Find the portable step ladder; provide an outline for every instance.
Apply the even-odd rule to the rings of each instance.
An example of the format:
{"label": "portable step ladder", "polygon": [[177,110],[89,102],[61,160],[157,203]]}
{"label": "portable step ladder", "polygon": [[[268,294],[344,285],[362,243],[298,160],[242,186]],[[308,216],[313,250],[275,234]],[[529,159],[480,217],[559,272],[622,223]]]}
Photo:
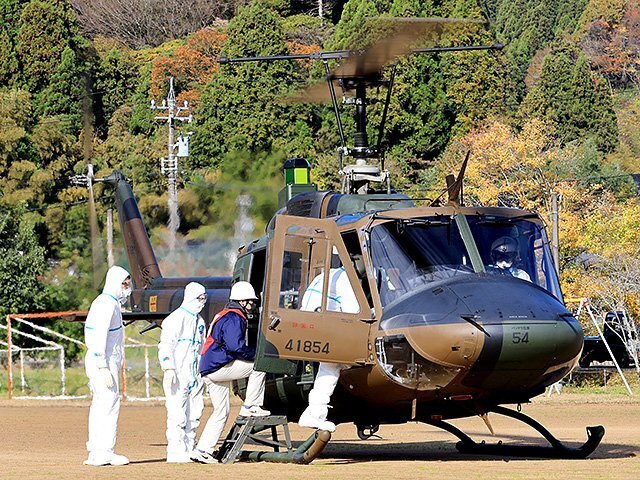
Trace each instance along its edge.
{"label": "portable step ladder", "polygon": [[[251,417],[238,416],[218,452],[217,459],[222,463],[226,464],[233,463],[240,454],[245,443],[250,440],[258,444],[268,446],[273,448],[274,452],[279,452],[281,448],[286,448],[287,452],[291,452],[293,448],[289,431],[287,417],[283,415],[269,415],[271,416]],[[279,441],[277,429],[278,425],[283,427],[285,442]],[[271,440],[257,434],[270,428],[271,432]]]}

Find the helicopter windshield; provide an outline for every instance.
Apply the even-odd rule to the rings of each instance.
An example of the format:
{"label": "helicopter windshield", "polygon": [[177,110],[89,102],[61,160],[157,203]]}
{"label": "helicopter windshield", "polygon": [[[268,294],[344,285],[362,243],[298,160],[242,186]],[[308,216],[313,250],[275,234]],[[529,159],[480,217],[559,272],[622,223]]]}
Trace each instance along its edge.
{"label": "helicopter windshield", "polygon": [[[371,255],[381,302],[384,306],[421,287],[461,275],[480,274],[483,268],[489,274],[508,274],[513,277],[539,285],[561,300],[561,294],[542,225],[530,220],[531,216],[521,217],[506,217],[475,215],[467,215],[460,218],[439,216],[396,220],[380,224],[372,228],[370,235]],[[512,250],[513,260],[508,271],[496,267],[496,259],[499,255],[491,251],[497,242],[501,245],[508,242],[508,248],[497,248]],[[458,225],[469,229],[472,237],[467,240],[472,245],[466,245]],[[483,266],[474,270],[471,259],[473,254],[479,255]],[[515,241],[504,240],[505,236]]]}
{"label": "helicopter windshield", "polygon": [[422,286],[458,275],[472,274],[473,270],[468,254],[457,225],[453,218],[437,216],[414,219],[406,219],[383,223],[372,228],[370,237],[372,259],[381,300],[383,306]]}
{"label": "helicopter windshield", "polygon": [[[479,215],[466,215],[467,220],[479,253],[488,273],[511,275],[533,283],[545,289],[562,301],[561,293],[555,269],[552,262],[549,244],[543,226],[534,214],[529,214],[515,217]],[[500,259],[507,260],[511,263],[509,268],[499,268]]]}

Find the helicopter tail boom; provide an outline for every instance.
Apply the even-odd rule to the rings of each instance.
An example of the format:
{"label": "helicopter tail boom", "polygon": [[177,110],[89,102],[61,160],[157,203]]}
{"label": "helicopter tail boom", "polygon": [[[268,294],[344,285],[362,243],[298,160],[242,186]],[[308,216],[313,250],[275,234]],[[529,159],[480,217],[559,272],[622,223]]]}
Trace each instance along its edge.
{"label": "helicopter tail boom", "polygon": [[145,288],[155,279],[162,276],[144,223],[131,187],[123,174],[116,170],[102,180],[113,187],[115,191],[119,222],[127,254],[131,276],[135,283],[136,288]]}

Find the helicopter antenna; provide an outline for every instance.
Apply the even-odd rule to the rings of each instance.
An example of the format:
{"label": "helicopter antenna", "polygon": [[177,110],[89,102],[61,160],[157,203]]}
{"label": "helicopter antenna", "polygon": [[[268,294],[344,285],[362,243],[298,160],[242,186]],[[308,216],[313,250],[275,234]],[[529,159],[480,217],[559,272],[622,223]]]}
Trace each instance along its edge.
{"label": "helicopter antenna", "polygon": [[468,150],[459,172],[458,177],[452,182],[454,176],[450,175],[446,177],[448,186],[447,190],[450,204],[459,205],[463,205],[462,198],[463,182],[467,164],[470,156],[470,150]]}

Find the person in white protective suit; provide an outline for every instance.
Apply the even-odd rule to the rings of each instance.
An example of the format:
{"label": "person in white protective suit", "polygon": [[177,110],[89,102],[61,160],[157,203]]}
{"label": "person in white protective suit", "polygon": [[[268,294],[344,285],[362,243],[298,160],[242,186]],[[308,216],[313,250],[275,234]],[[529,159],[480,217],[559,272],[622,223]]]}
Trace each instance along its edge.
{"label": "person in white protective suit", "polygon": [[228,303],[222,311],[216,314],[209,327],[208,335],[203,348],[200,366],[200,372],[208,389],[213,407],[213,411],[206,424],[191,459],[201,463],[218,463],[213,454],[214,449],[228,419],[230,411],[230,385],[232,381],[248,377],[245,401],[239,412],[239,416],[269,416],[270,412],[262,408],[265,390],[265,373],[254,370],[255,349],[247,344],[247,336],[248,318],[258,312],[257,299],[253,286],[245,281],[239,281],[232,286]]}
{"label": "person in white protective suit", "polygon": [[131,281],[129,273],[120,266],[112,266],[107,273],[103,292],[92,302],[85,324],[85,341],[87,348],[85,360],[85,368],[92,396],[88,422],[88,440],[87,445],[88,457],[83,464],[96,466],[109,465],[125,465],[130,462],[125,456],[116,454],[114,450],[116,441],[118,416],[120,407],[119,378],[123,360],[124,329],[122,321],[121,305],[125,304],[131,292]]}
{"label": "person in white protective suit", "polygon": [[[347,368],[347,365],[332,363],[320,362],[317,374],[315,378],[313,387],[309,394],[308,400],[309,404],[300,417],[298,424],[303,427],[307,427],[334,432],[336,428],[335,424],[327,420],[330,398],[335,389],[342,369]],[[327,311],[340,311],[350,313],[358,313],[359,305],[344,268],[330,268],[329,273]],[[308,311],[316,311],[321,307],[324,276],[324,272],[315,277],[309,285],[303,296],[301,304],[301,310]],[[360,256],[355,262],[361,262]]]}
{"label": "person in white protective suit", "polygon": [[204,385],[198,372],[201,350],[205,336],[205,323],[200,314],[207,300],[205,286],[192,281],[185,288],[182,304],[162,322],[162,332],[158,352],[161,367],[164,372],[163,385],[167,415],[167,463],[188,463],[195,445],[195,439],[203,409],[203,391]]}

